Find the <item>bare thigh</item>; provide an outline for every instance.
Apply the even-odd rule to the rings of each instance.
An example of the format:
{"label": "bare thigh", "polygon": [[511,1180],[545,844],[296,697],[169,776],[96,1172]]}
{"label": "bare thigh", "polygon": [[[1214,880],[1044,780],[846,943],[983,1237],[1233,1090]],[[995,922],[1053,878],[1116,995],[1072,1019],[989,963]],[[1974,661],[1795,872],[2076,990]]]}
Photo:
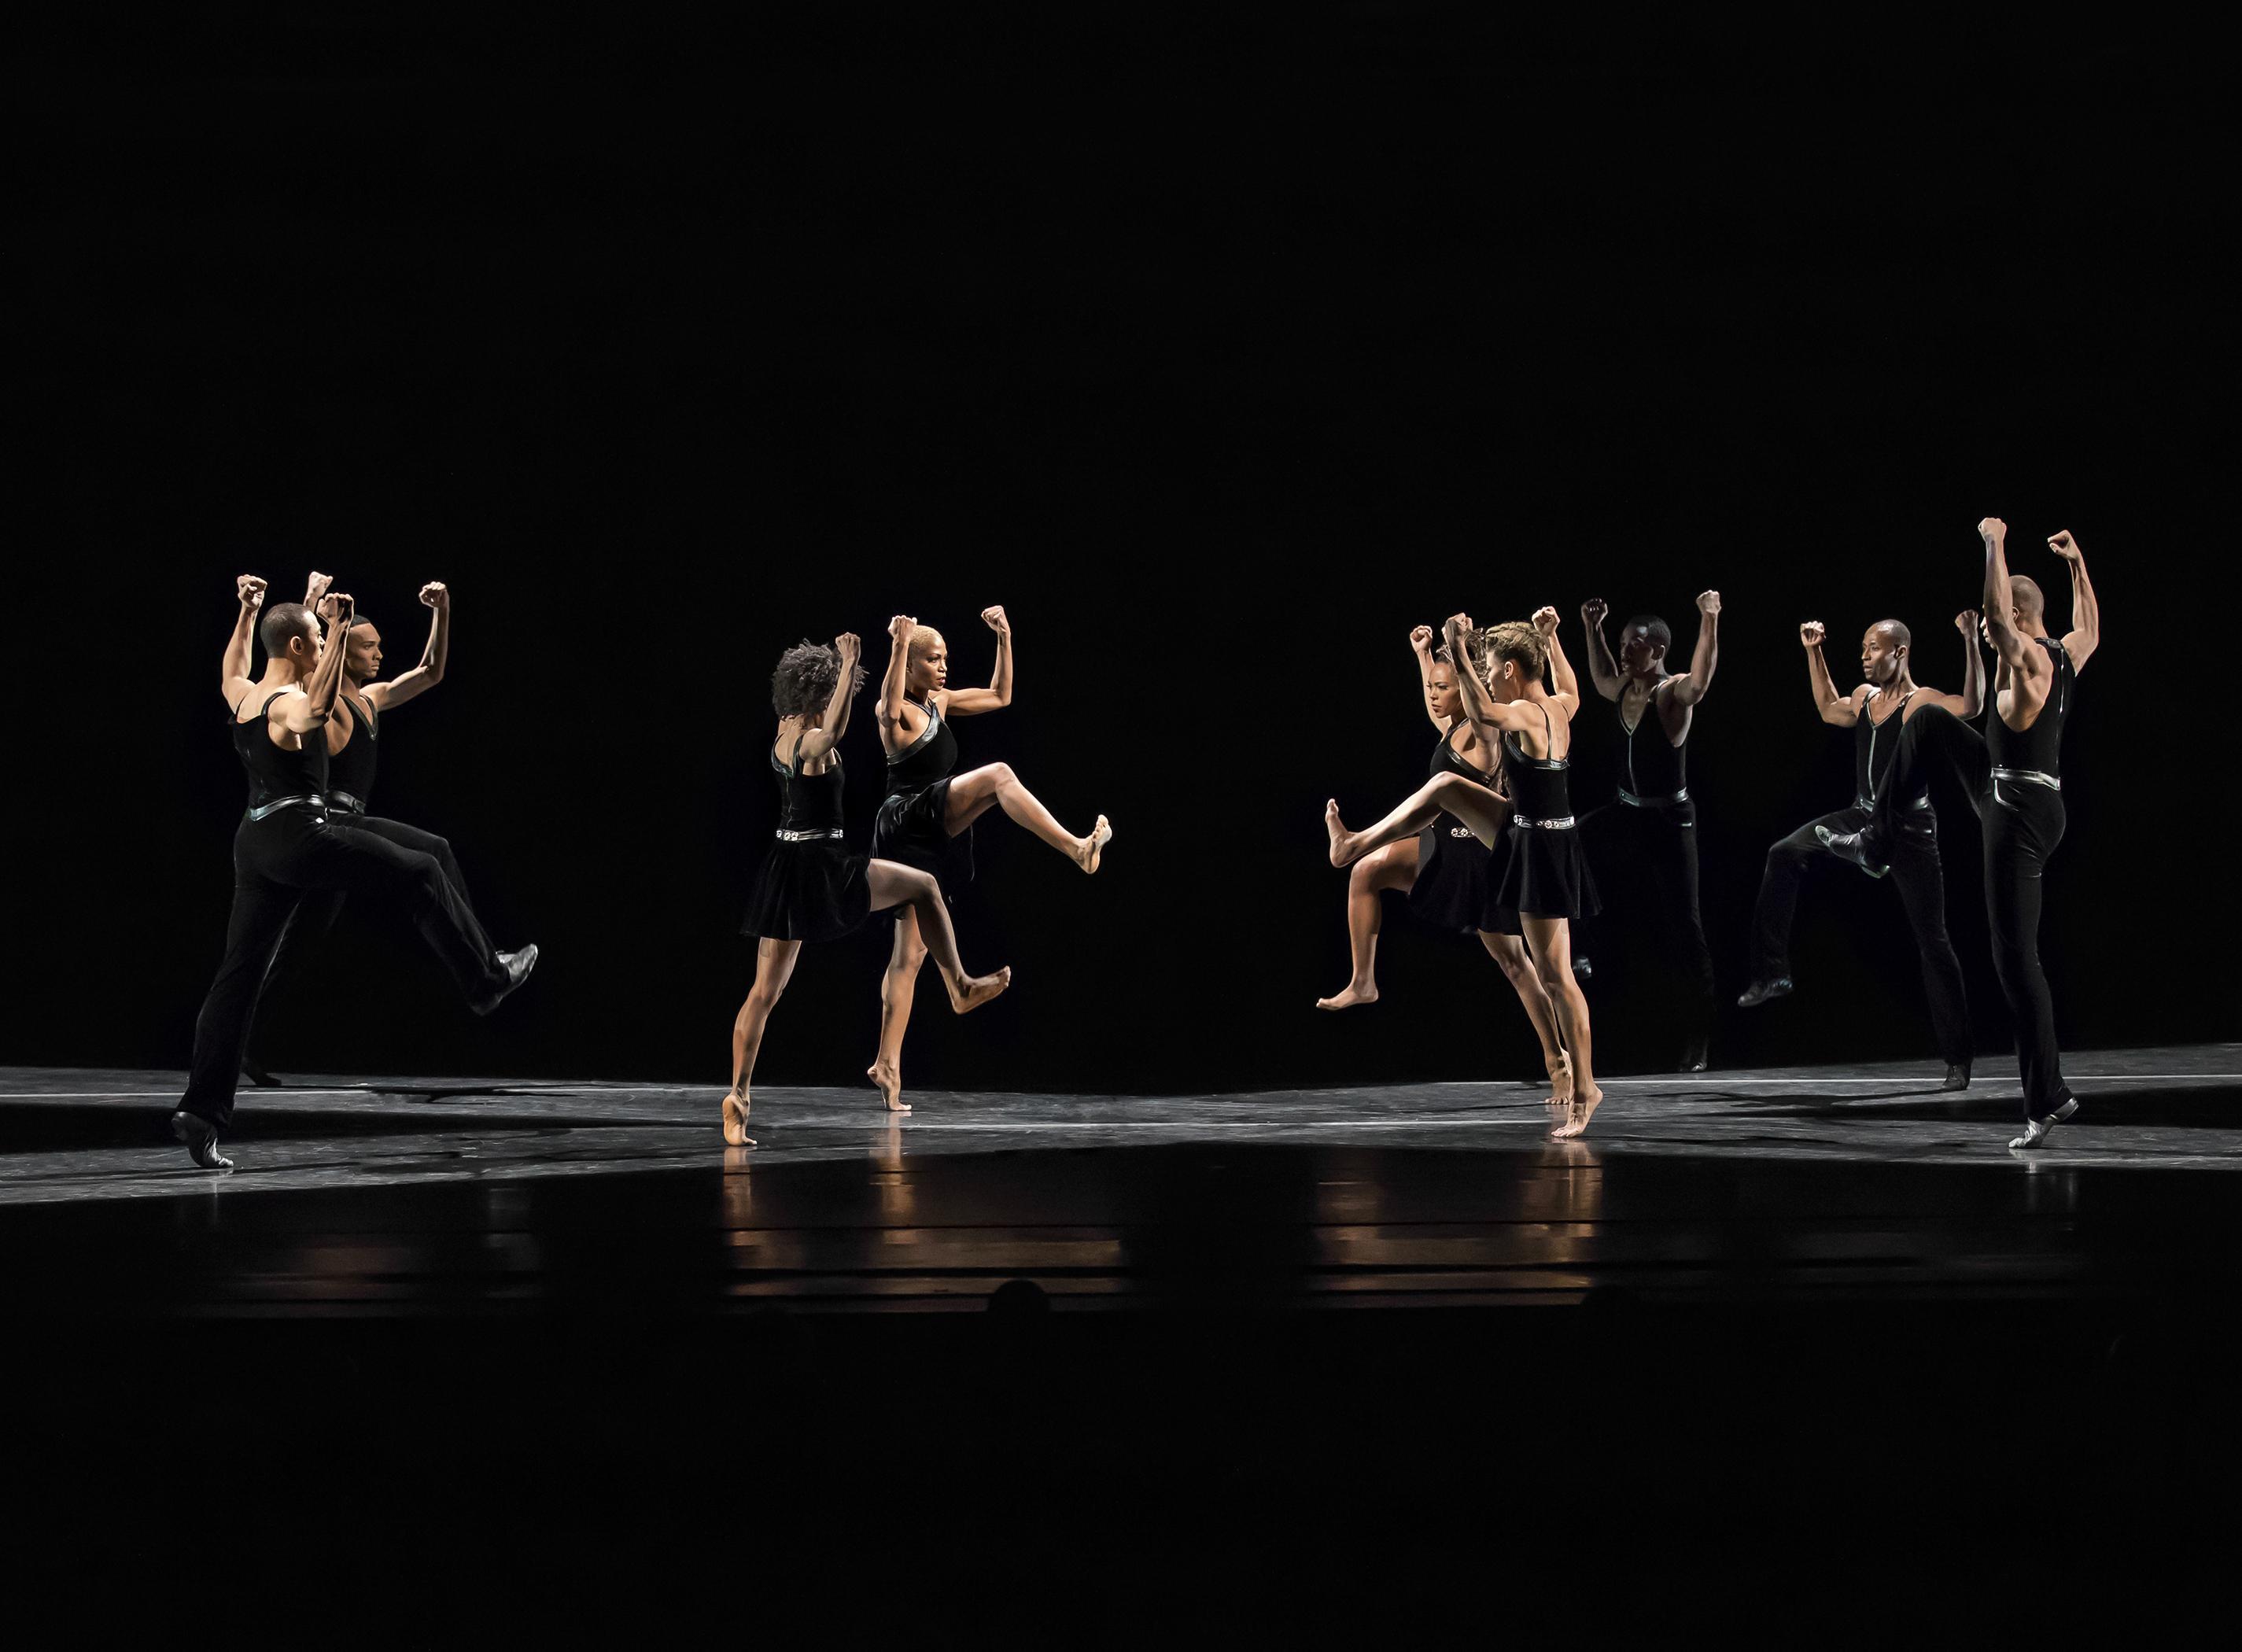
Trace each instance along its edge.
{"label": "bare thigh", "polygon": [[1406,890],[1414,883],[1420,866],[1419,839],[1413,836],[1387,845],[1362,858],[1356,865],[1366,886],[1375,890]]}

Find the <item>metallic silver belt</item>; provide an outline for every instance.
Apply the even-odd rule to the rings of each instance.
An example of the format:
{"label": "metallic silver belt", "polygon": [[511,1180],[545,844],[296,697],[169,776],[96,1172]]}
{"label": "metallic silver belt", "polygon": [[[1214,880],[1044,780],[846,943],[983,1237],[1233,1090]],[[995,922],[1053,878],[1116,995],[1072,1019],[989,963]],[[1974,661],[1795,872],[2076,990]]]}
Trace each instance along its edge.
{"label": "metallic silver belt", "polygon": [[1574,816],[1539,820],[1514,816],[1513,823],[1517,826],[1536,829],[1571,829],[1577,824]]}
{"label": "metallic silver belt", "polygon": [[333,791],[326,795],[327,800],[332,806],[354,814],[364,815],[366,811],[364,802],[349,793],[339,791]]}
{"label": "metallic silver belt", "polygon": [[1617,797],[1622,803],[1635,807],[1651,807],[1679,803],[1688,800],[1689,794],[1686,785],[1673,794],[1654,797],[1639,797],[1622,788],[1618,789]]}
{"label": "metallic silver belt", "polygon": [[[1853,808],[1863,812],[1874,813],[1876,807],[1875,800],[1856,796],[1853,802]],[[1926,792],[1906,805],[1909,809],[1926,810],[1933,807]]]}
{"label": "metallic silver belt", "polygon": [[775,832],[775,836],[777,841],[793,843],[839,839],[844,836],[843,828],[795,830],[782,829]]}
{"label": "metallic silver belt", "polygon": [[2060,792],[2061,783],[2059,777],[2039,771],[2010,769],[1996,767],[1990,769],[1990,777],[1997,782],[2002,780],[2035,783]]}
{"label": "metallic silver belt", "polygon": [[248,809],[245,818],[252,822],[260,821],[283,809],[299,806],[322,809],[326,808],[326,799],[316,794],[280,798]]}

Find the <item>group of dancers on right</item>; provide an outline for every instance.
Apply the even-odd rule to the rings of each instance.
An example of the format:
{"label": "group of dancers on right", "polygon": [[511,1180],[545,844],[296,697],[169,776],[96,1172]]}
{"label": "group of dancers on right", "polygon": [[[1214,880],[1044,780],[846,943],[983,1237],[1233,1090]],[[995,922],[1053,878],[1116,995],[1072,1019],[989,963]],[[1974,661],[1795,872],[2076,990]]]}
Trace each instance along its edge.
{"label": "group of dancers on right", "polygon": [[[1412,633],[1430,718],[1440,733],[1426,783],[1370,829],[1348,831],[1334,800],[1326,809],[1332,864],[1347,869],[1351,981],[1318,1007],[1335,1011],[1374,1001],[1380,892],[1405,890],[1413,912],[1440,928],[1477,934],[1520,997],[1549,1072],[1553,1137],[1581,1136],[1604,1097],[1594,1078],[1589,1007],[1578,983],[1571,924],[1601,910],[1583,836],[1649,873],[1666,954],[1681,968],[1691,1029],[1680,1069],[1706,1067],[1715,981],[1699,906],[1695,804],[1686,784],[1685,743],[1717,666],[1720,594],[1706,591],[1688,670],[1668,671],[1669,628],[1651,615],[1629,621],[1614,656],[1600,599],[1582,607],[1594,688],[1616,706],[1627,742],[1623,782],[1614,802],[1576,820],[1567,789],[1572,727],[1581,701],[1549,606],[1528,620],[1478,628],[1467,614]],[[1799,885],[1816,856],[1833,856],[1895,884],[1915,935],[1949,1091],[1968,1087],[1972,1049],[1962,969],[1947,933],[1930,774],[1943,766],[1955,775],[1979,815],[1994,965],[2015,1024],[2025,1126],[2010,1148],[2037,1148],[2078,1105],[2062,1078],[2051,997],[2037,950],[2044,870],[2064,831],[2058,751],[2076,678],[2098,644],[2098,609],[2080,547],[2067,530],[2046,541],[2070,572],[2073,623],[2060,639],[2048,634],[2045,596],[2036,581],[2008,571],[2004,521],[1980,521],[1984,608],[1956,615],[1965,653],[1962,692],[1944,694],[1914,680],[1909,628],[1893,619],[1870,626],[1862,640],[1863,683],[1840,695],[1823,655],[1820,621],[1799,628],[1822,720],[1856,731],[1855,797],[1849,806],[1808,823],[1769,850],[1755,917],[1751,981],[1736,1002],[1753,1009],[1795,990],[1787,953]],[[1988,708],[1980,635],[1996,655]]]}

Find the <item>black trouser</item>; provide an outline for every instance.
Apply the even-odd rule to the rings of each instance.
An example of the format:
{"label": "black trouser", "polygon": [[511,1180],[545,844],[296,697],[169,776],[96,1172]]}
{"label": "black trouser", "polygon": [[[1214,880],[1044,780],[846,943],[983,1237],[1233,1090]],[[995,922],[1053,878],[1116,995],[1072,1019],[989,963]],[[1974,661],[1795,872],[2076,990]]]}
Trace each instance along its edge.
{"label": "black trouser", "polygon": [[[1970,1031],[1962,969],[1945,928],[1942,871],[1934,813],[1926,808],[1899,810],[1905,823],[1890,840],[1890,881],[1896,887],[1920,953],[1923,984],[1939,1052],[1949,1064],[1967,1064],[1971,1058]],[[1871,810],[1856,804],[1808,823],[1769,850],[1755,918],[1752,978],[1759,982],[1789,975],[1789,944],[1800,884],[1816,857],[1836,862],[1816,836],[1817,826],[1838,833],[1859,831],[1870,822]],[[1896,789],[1887,784],[1886,797]]]}
{"label": "black trouser", "polygon": [[198,1017],[192,1064],[181,1107],[218,1125],[230,1122],[244,1044],[271,957],[299,899],[308,894],[339,891],[389,902],[405,910],[468,999],[500,988],[505,977],[479,928],[433,856],[406,848],[359,827],[347,817],[292,806],[257,822],[243,821],[234,840],[235,886],[225,957]]}
{"label": "black trouser", "polygon": [[[278,985],[296,982],[310,972],[311,964],[321,941],[330,932],[347,898],[347,890],[339,887],[303,892],[287,920],[260,985],[244,1044],[245,1054],[253,1056],[262,1048],[267,1003]],[[456,895],[471,941],[485,955],[493,950],[472,908],[463,877],[447,839],[409,825],[382,817],[331,811],[330,821],[383,839],[406,850],[432,856]]]}
{"label": "black trouser", "polygon": [[[1944,767],[1955,776],[1982,821],[1985,894],[1994,963],[2013,1024],[2027,1118],[2045,1117],[2071,1097],[2061,1074],[2051,998],[2037,951],[2044,865],[2064,834],[2065,813],[2059,790],[2035,782],[1993,780],[1989,750],[1980,732],[1939,707],[1925,707],[1907,719],[1885,796],[1896,796],[1903,777],[1910,787],[1920,787],[1933,769]],[[1893,811],[1879,803],[1873,843],[1880,853],[1894,840]]]}
{"label": "black trouser", "polygon": [[1581,823],[1593,865],[1647,870],[1655,891],[1655,910],[1661,953],[1678,965],[1682,977],[1687,1027],[1692,1038],[1708,1033],[1713,1017],[1715,984],[1711,955],[1703,930],[1700,906],[1696,807],[1693,799],[1675,803],[1636,806],[1616,801],[1591,811]]}

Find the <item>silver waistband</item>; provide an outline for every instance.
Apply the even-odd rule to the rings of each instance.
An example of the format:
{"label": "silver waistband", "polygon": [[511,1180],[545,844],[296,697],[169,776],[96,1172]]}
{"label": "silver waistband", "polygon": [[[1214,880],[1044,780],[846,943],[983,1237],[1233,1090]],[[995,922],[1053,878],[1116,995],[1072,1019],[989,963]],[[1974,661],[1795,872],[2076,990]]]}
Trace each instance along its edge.
{"label": "silver waistband", "polygon": [[775,832],[777,841],[793,843],[840,839],[845,835],[842,828],[805,830],[792,830],[782,829]]}
{"label": "silver waistband", "polygon": [[2019,769],[1996,767],[1990,769],[1990,777],[1997,782],[2003,780],[2038,784],[2057,791],[2061,789],[2060,777],[2039,771]]}
{"label": "silver waistband", "polygon": [[1558,818],[1539,820],[1514,816],[1513,823],[1517,826],[1534,829],[1554,830],[1574,829],[1576,823],[1575,817],[1570,816]]}
{"label": "silver waistband", "polygon": [[[1874,800],[1856,796],[1851,807],[1864,813],[1874,813],[1876,806]],[[1918,796],[1904,806],[1911,809],[1927,810],[1932,808],[1930,800],[1926,793]]]}
{"label": "silver waistband", "polygon": [[299,806],[319,809],[326,808],[326,799],[317,794],[284,797],[249,809],[245,817],[252,822],[260,821],[281,809]]}
{"label": "silver waistband", "polygon": [[364,815],[366,811],[364,802],[349,793],[339,791],[332,791],[326,796],[330,805],[351,813]]}
{"label": "silver waistband", "polygon": [[1689,794],[1686,785],[1673,794],[1652,797],[1640,797],[1621,788],[1617,790],[1619,802],[1632,807],[1652,807],[1674,804],[1688,801]]}

